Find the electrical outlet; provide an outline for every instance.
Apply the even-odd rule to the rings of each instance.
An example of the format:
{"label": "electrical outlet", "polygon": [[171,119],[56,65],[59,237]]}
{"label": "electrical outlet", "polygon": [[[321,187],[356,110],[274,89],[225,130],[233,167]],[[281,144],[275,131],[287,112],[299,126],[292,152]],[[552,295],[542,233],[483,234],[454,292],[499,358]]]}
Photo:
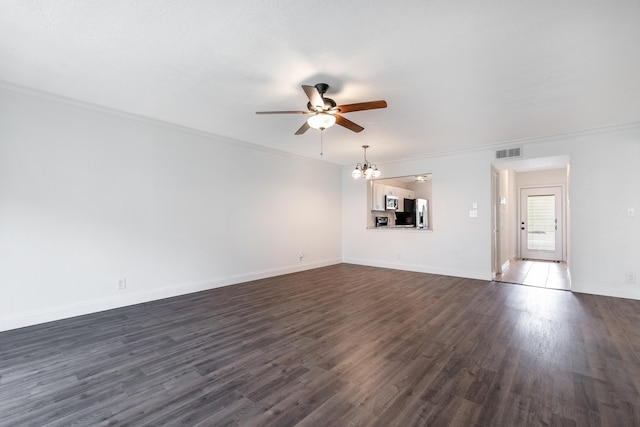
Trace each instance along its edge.
{"label": "electrical outlet", "polygon": [[299,252],[298,254],[298,258],[300,262],[304,257],[304,253],[303,252]]}
{"label": "electrical outlet", "polygon": [[627,273],[625,274],[626,278],[626,283],[633,284],[637,283],[636,282],[636,274],[634,273]]}
{"label": "electrical outlet", "polygon": [[126,282],[126,278],[123,278],[118,280],[118,290],[122,290],[126,289],[127,285]]}

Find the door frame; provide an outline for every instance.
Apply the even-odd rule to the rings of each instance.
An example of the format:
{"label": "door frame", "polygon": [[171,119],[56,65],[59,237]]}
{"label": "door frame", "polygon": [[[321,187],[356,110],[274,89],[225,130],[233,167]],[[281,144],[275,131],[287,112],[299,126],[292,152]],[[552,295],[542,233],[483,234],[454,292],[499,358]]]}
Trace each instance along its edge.
{"label": "door frame", "polygon": [[523,240],[522,242],[521,222],[523,213],[522,210],[522,190],[553,188],[560,188],[561,192],[559,197],[561,205],[560,209],[561,217],[558,222],[561,226],[561,231],[560,235],[561,239],[561,254],[559,262],[567,262],[567,203],[566,186],[563,184],[549,184],[546,185],[518,186],[518,217],[517,226],[518,252],[519,258],[523,258],[522,250]]}
{"label": "door frame", "polygon": [[492,230],[491,245],[492,272],[491,270],[492,280],[494,280],[498,275],[502,274],[502,265],[500,264],[501,256],[498,233],[500,232],[499,203],[500,191],[500,173],[496,168],[492,166],[491,173],[491,197],[493,202],[491,204],[492,207],[491,212],[491,226]]}

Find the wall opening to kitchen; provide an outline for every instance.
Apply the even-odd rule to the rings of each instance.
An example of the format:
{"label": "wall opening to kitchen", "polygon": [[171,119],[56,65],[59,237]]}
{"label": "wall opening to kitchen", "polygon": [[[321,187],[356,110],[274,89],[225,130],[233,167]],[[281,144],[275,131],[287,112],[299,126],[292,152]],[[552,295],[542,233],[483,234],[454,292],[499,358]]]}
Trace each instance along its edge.
{"label": "wall opening to kitchen", "polygon": [[432,192],[432,173],[427,173],[420,174],[371,180],[368,185],[367,200],[367,228],[433,230],[433,222],[432,211],[433,207]]}

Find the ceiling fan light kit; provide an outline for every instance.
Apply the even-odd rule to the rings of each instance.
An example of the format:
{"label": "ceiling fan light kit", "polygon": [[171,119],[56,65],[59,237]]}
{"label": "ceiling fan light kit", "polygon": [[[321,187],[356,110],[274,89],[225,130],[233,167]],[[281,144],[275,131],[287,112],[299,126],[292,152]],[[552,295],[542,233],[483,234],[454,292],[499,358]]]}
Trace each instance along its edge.
{"label": "ceiling fan light kit", "polygon": [[320,112],[313,115],[307,119],[307,124],[312,128],[320,130],[324,130],[332,126],[336,123],[336,117],[333,115],[328,113]]}
{"label": "ceiling fan light kit", "polygon": [[[357,133],[363,131],[363,127],[342,116],[342,114],[357,111],[386,108],[387,104],[385,100],[372,101],[341,105],[339,105],[332,99],[323,96],[329,88],[329,85],[325,83],[318,83],[313,86],[307,85],[302,85],[302,88],[308,98],[307,111],[266,111],[256,112],[256,114],[304,114],[311,115],[301,126],[295,133],[295,135],[300,135],[306,132],[310,128],[316,129],[321,131],[321,148],[320,153],[322,156],[322,132],[335,124],[339,125]],[[365,153],[365,160],[363,164],[358,163],[352,173],[353,178],[365,177],[365,179],[378,178],[381,174],[376,165],[368,162],[366,158],[366,150],[369,146],[363,145]]]}
{"label": "ceiling fan light kit", "polygon": [[375,164],[369,162],[366,157],[366,151],[369,146],[367,145],[363,145],[364,153],[364,164],[358,163],[357,164],[352,172],[352,177],[356,179],[363,177],[368,180],[370,179],[377,178],[381,175],[381,171],[377,167]]}
{"label": "ceiling fan light kit", "polygon": [[384,100],[364,102],[351,104],[339,105],[332,99],[323,96],[329,88],[329,85],[325,83],[319,83],[313,86],[307,85],[301,85],[309,101],[307,104],[307,111],[268,111],[256,112],[256,114],[309,114],[312,116],[294,133],[297,135],[304,134],[310,127],[321,131],[337,124],[354,132],[361,132],[365,128],[341,116],[346,113],[373,109],[386,108],[388,104]]}

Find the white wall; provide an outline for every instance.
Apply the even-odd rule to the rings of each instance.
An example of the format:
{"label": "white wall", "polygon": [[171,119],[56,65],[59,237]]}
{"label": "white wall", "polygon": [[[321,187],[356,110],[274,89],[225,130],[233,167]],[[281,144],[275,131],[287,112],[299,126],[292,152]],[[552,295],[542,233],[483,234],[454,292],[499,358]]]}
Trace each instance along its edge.
{"label": "white wall", "polygon": [[[635,128],[571,139],[562,144],[571,150],[570,179],[570,268],[572,280],[572,291],[640,299],[640,282],[633,284],[625,284],[625,272],[640,272],[640,184],[640,168],[636,165],[640,155],[640,125]],[[535,148],[541,152],[557,149],[550,141]],[[636,213],[634,217],[627,216],[627,208],[634,208]]]}
{"label": "white wall", "polygon": [[558,169],[551,169],[528,171],[520,172],[516,172],[516,183],[517,187],[527,187],[544,186],[557,185],[566,187],[567,181],[567,173],[566,168],[562,168]]}
{"label": "white wall", "polygon": [[420,198],[428,200],[431,200],[432,196],[432,181],[423,181],[421,182],[414,182],[410,184],[410,189],[414,190],[415,198]]}
{"label": "white wall", "polygon": [[[296,157],[156,122],[126,116],[3,86],[0,90],[0,321],[3,330],[219,286],[341,262],[341,168],[327,163]],[[120,278],[126,278],[127,290],[116,289]],[[298,252],[305,252],[302,261],[298,261]]]}
{"label": "white wall", "polygon": [[[468,277],[489,280],[491,276],[491,240],[490,229],[491,165],[496,147],[483,150],[422,158],[400,163],[378,164],[385,176],[400,176],[433,171],[433,233],[410,230],[365,230],[365,185],[350,178],[347,168],[343,172],[343,255],[346,262]],[[625,272],[640,274],[640,168],[636,165],[640,155],[640,124],[612,129],[518,143],[529,159],[559,156],[570,156],[570,204],[570,240],[571,256],[569,262],[573,291],[640,299],[640,284],[625,284]],[[478,202],[478,218],[469,218],[468,212],[474,200]],[[627,208],[635,208],[635,217],[627,216]]]}
{"label": "white wall", "polygon": [[[11,328],[339,262],[346,262],[490,280],[491,272],[491,167],[496,147],[379,165],[386,177],[433,173],[432,208],[434,231],[396,230],[367,230],[366,182],[352,180],[350,167],[340,168],[321,162],[300,158],[164,124],[125,116],[0,86],[0,330]],[[640,276],[640,170],[635,163],[640,156],[640,125],[522,143],[527,158],[570,156],[571,271],[574,291],[640,299],[640,285],[624,284],[626,271]],[[478,202],[478,218],[468,217],[473,202]],[[127,290],[117,291],[117,280],[127,278]],[[635,208],[636,217],[627,216],[627,208]],[[298,252],[306,253],[302,261],[298,261]]]}
{"label": "white wall", "polygon": [[[423,158],[411,161],[379,165],[385,177],[432,173],[432,199],[430,205],[433,231],[418,230],[366,229],[366,182],[354,180],[346,167],[343,173],[343,251],[345,262],[474,278],[489,279],[491,275],[490,227],[491,169],[492,153],[485,151]],[[474,202],[478,203],[478,218],[469,218],[469,212]]]}

